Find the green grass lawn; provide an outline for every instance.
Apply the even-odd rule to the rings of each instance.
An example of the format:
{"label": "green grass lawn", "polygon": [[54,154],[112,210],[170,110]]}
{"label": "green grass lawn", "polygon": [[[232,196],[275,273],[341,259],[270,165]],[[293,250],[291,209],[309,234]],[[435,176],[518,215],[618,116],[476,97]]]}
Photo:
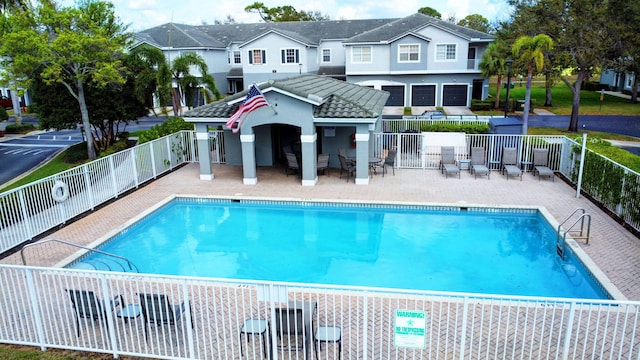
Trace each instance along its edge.
{"label": "green grass lawn", "polygon": [[[619,97],[605,94],[602,103],[600,100],[600,92],[586,91],[581,91],[580,106],[579,110],[581,115],[640,115],[640,104],[632,104],[629,99]],[[573,93],[563,82],[559,81],[552,89],[552,107],[545,107],[541,106],[545,103],[545,90],[543,81],[533,81],[531,92],[531,97],[534,101],[535,107],[545,109],[557,115],[570,115],[573,98]],[[520,88],[520,84],[517,80],[514,87],[510,91],[510,99],[524,99],[526,92],[526,85],[524,80]],[[491,96],[495,96],[496,88],[495,81],[490,84],[489,92]],[[503,104],[506,96],[506,89],[502,86],[500,98]]]}

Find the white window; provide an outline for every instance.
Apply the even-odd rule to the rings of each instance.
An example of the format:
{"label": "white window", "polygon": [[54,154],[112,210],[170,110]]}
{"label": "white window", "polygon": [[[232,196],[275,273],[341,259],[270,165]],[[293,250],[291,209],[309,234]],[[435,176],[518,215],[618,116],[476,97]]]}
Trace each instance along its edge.
{"label": "white window", "polygon": [[456,44],[438,44],[436,47],[436,60],[441,61],[447,61],[456,60]]}
{"label": "white window", "polygon": [[249,63],[255,65],[266,64],[266,50],[256,49],[252,49],[254,50],[249,50],[248,53]]}
{"label": "white window", "polygon": [[299,58],[299,49],[282,49],[281,52],[281,63],[284,64],[298,64],[300,63]]}
{"label": "white window", "polygon": [[233,64],[241,64],[241,55],[240,51],[236,50],[237,51],[233,51]]}
{"label": "white window", "polygon": [[398,62],[419,62],[419,56],[420,48],[419,44],[408,44],[404,45],[398,45]]}
{"label": "white window", "polygon": [[331,62],[331,49],[322,49],[322,61],[323,63],[327,63]]}
{"label": "white window", "polygon": [[369,46],[354,46],[352,49],[352,62],[355,63],[371,63],[372,59],[372,48]]}

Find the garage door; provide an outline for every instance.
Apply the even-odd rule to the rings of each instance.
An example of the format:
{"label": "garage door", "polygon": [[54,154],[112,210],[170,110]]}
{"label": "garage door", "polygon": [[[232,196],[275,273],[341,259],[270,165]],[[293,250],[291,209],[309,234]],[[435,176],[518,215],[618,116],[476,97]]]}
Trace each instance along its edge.
{"label": "garage door", "polygon": [[467,106],[467,93],[468,85],[444,85],[443,90],[443,106]]}
{"label": "garage door", "polygon": [[381,89],[390,93],[390,96],[387,101],[385,105],[388,106],[404,106],[404,86],[382,86]]}
{"label": "garage door", "polygon": [[436,106],[435,98],[436,85],[420,85],[418,86],[412,86],[412,106]]}

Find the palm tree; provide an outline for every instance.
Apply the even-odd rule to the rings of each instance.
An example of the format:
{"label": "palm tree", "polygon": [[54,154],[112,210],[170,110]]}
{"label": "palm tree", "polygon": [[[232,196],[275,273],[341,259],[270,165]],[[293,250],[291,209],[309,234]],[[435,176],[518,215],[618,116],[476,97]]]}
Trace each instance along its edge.
{"label": "palm tree", "polygon": [[523,134],[528,134],[528,119],[530,107],[531,91],[532,78],[534,71],[539,71],[543,69],[545,58],[545,54],[553,49],[553,40],[548,35],[540,34],[533,37],[527,36],[520,36],[515,42],[512,47],[512,53],[518,57],[518,64],[527,68],[527,76],[526,91],[523,118]]}
{"label": "palm tree", "polygon": [[490,44],[485,52],[482,56],[482,59],[479,65],[480,68],[484,77],[489,78],[492,76],[497,76],[497,85],[495,102],[494,107],[499,110],[500,106],[500,92],[502,85],[502,78],[507,72],[505,60],[508,58],[508,50],[506,45],[502,41],[497,41]]}
{"label": "palm tree", "polygon": [[[220,94],[215,85],[215,82],[212,76],[208,74],[208,68],[206,63],[202,57],[194,53],[184,53],[173,60],[170,70],[172,81],[176,87],[171,87],[171,95],[174,115],[182,115],[182,104],[192,107],[193,96],[201,85],[205,85],[205,96],[208,102],[212,98],[218,99]],[[201,75],[200,79],[189,72],[192,67],[196,67]]]}
{"label": "palm tree", "polygon": [[[161,105],[164,113],[166,113],[164,105],[171,101],[174,114],[181,115],[183,103],[191,107],[195,92],[204,84],[204,92],[207,102],[221,97],[216,87],[213,77],[208,74],[208,68],[203,58],[194,53],[186,53],[173,60],[171,66],[167,61],[164,54],[160,49],[149,46],[140,46],[130,51],[147,65],[147,69],[139,73],[136,79],[136,95],[147,104],[153,101],[154,94]],[[200,70],[201,78],[190,73],[192,66]]]}

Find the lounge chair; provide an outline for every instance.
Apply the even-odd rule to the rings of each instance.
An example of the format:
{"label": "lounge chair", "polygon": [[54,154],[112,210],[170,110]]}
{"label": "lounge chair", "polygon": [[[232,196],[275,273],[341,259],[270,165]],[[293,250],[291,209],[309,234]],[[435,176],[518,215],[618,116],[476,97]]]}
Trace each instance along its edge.
{"label": "lounge chair", "polygon": [[277,336],[281,343],[280,348],[286,350],[304,350],[304,344],[307,343],[307,335],[305,327],[306,327],[303,316],[303,308],[280,308],[275,310],[275,316]]}
{"label": "lounge chair", "polygon": [[343,172],[346,173],[347,178],[347,182],[348,182],[351,176],[354,176],[356,170],[356,166],[355,165],[350,163],[343,155],[338,155],[338,156],[340,163],[341,170],[340,171],[340,178],[342,178],[343,174]]}
{"label": "lounge chair", "polygon": [[69,294],[76,317],[76,329],[77,336],[80,336],[80,318],[97,320],[106,326],[107,324],[107,318],[119,305],[123,303],[122,297],[119,295],[108,301],[101,300],[96,297],[93,291],[84,290],[66,289],[65,291]]}
{"label": "lounge chair", "polygon": [[328,176],[330,176],[329,167],[329,162],[330,154],[319,154],[317,160],[317,171],[321,171]]}
{"label": "lounge chair", "polygon": [[506,170],[507,177],[507,181],[510,176],[519,176],[522,181],[522,170],[518,167],[517,154],[517,148],[507,147],[503,149],[502,162],[502,173],[504,174]]}
{"label": "lounge chair", "polygon": [[289,172],[291,169],[292,173],[298,173],[300,176],[300,168],[297,159],[296,155],[292,153],[285,153],[287,164],[286,173],[288,178]]}
{"label": "lounge chair", "polygon": [[455,157],[455,148],[452,146],[442,146],[441,149],[441,159],[440,166],[441,172],[445,173],[446,177],[450,174],[457,174],[460,179],[460,169],[456,162]]}
{"label": "lounge chair", "polygon": [[383,169],[382,170],[383,178],[386,171],[387,166],[388,166],[392,168],[393,175],[395,176],[395,162],[397,151],[395,148],[393,148],[387,152],[387,156],[386,156],[382,165]]}
{"label": "lounge chair", "polygon": [[474,174],[474,178],[477,178],[478,175],[487,175],[488,180],[490,177],[490,169],[486,166],[485,151],[485,147],[472,147],[471,150],[470,171]]}
{"label": "lounge chair", "polygon": [[554,172],[548,166],[548,149],[544,148],[537,148],[533,150],[534,170],[533,175],[538,174],[539,179],[544,176],[551,178],[554,182]]}
{"label": "lounge chair", "polygon": [[[186,308],[185,302],[183,302],[179,305],[172,305],[164,294],[144,294],[139,294],[140,304],[142,310],[142,314],[145,324],[153,324],[158,326],[165,325],[175,326],[179,322],[182,320],[182,316]],[[144,327],[145,339],[148,339],[148,332],[146,326]],[[191,321],[191,328],[193,328],[193,321]]]}

